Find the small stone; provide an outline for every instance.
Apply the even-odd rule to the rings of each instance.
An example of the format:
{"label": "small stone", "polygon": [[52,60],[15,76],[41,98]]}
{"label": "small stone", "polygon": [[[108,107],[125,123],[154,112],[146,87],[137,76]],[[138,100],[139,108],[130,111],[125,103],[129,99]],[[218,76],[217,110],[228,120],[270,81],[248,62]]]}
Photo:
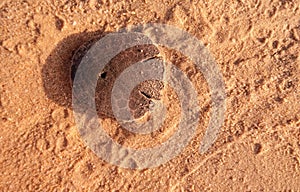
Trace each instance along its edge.
{"label": "small stone", "polygon": [[7,40],[6,40],[2,42],[2,46],[9,51],[13,52],[15,50],[16,44],[13,39],[9,39]]}
{"label": "small stone", "polygon": [[65,109],[57,109],[53,111],[51,115],[51,116],[53,119],[53,120],[57,121],[61,121],[63,119],[68,117],[68,111]]}
{"label": "small stone", "polygon": [[66,137],[64,136],[66,135],[61,134],[63,135],[58,135],[56,139],[55,150],[56,153],[58,153],[64,150],[68,145],[68,141]]}
{"label": "small stone", "polygon": [[36,26],[33,20],[29,20],[27,23],[27,26],[31,29],[35,29],[36,27]]}
{"label": "small stone", "polygon": [[47,149],[47,143],[45,139],[38,139],[36,142],[36,148],[40,151],[45,151],[43,150]]}
{"label": "small stone", "polygon": [[272,44],[273,49],[279,48],[278,47],[279,43],[276,39]]}
{"label": "small stone", "polygon": [[257,143],[255,143],[254,146],[253,151],[254,149],[254,154],[256,154],[260,153],[262,148],[261,144]]}
{"label": "small stone", "polygon": [[23,44],[18,44],[16,47],[17,53],[22,56],[26,56],[27,54],[27,46]]}
{"label": "small stone", "polygon": [[55,23],[56,29],[61,31],[63,29],[64,25],[64,20],[63,20],[58,17],[55,18]]}

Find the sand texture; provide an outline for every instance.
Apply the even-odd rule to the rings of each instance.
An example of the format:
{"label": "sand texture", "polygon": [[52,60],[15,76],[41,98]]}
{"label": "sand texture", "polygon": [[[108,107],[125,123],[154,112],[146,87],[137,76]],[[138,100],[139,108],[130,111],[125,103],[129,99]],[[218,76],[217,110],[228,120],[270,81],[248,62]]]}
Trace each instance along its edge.
{"label": "sand texture", "polygon": [[[0,191],[300,191],[300,16],[300,0],[210,0],[204,1],[140,0],[0,0],[0,181]],[[215,60],[223,76],[226,90],[226,108],[225,121],[213,146],[204,155],[197,152],[209,121],[211,108],[209,87],[202,74],[194,68],[192,62],[179,52],[163,47],[158,50],[156,46],[149,45],[133,47],[112,60],[100,75],[96,90],[97,94],[95,99],[99,118],[108,134],[118,143],[134,148],[151,147],[164,142],[175,132],[181,110],[178,98],[172,87],[153,81],[144,82],[133,90],[129,104],[134,117],[142,121],[146,120],[151,98],[166,103],[167,108],[166,118],[162,127],[150,134],[144,135],[133,134],[118,125],[111,110],[110,102],[112,83],[121,72],[133,63],[142,59],[157,58],[165,58],[184,72],[194,85],[200,105],[200,118],[196,133],[185,149],[176,157],[158,167],[140,170],[122,168],[109,164],[97,156],[84,142],[75,123],[72,107],[72,79],[74,71],[86,49],[98,39],[123,27],[151,22],[173,25],[186,31],[198,38],[207,48]]]}

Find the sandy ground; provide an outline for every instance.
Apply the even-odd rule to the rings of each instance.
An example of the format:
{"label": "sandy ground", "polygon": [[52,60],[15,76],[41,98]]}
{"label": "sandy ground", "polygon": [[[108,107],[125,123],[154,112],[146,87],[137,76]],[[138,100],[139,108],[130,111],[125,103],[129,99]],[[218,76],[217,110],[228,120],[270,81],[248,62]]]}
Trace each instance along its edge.
{"label": "sandy ground", "polygon": [[[300,64],[300,4],[298,0],[230,0],[226,1],[212,0],[205,1],[141,0],[134,1],[104,0],[64,0],[60,1],[48,0],[0,0],[0,115],[0,191],[205,191],[300,191],[300,96],[299,92]],[[197,134],[181,154],[167,163],[153,169],[137,170],[124,169],[108,164],[96,156],[84,143],[75,124],[71,104],[70,66],[73,53],[83,43],[96,37],[102,36],[119,28],[133,24],[147,23],[149,22],[172,24],[185,30],[199,38],[213,55],[223,75],[226,86],[227,101],[226,119],[215,144],[206,154],[200,155],[197,151],[209,118],[208,112],[209,105],[203,108],[203,121],[199,125]],[[126,142],[128,135],[120,131],[116,137],[117,141],[132,144],[145,140],[132,137]],[[194,79],[199,91],[205,105],[205,98],[208,93],[200,76]],[[164,137],[152,135],[152,142],[164,140]],[[107,127],[115,125],[107,118]]]}

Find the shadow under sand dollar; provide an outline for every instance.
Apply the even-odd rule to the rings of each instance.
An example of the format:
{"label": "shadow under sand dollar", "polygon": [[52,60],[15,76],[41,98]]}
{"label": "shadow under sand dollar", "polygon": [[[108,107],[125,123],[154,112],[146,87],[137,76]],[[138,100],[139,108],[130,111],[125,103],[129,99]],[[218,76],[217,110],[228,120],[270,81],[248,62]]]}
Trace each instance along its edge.
{"label": "shadow under sand dollar", "polygon": [[81,47],[84,42],[89,42],[95,39],[100,38],[106,34],[102,31],[104,30],[100,30],[95,32],[84,32],[70,35],[59,42],[53,51],[49,55],[43,67],[42,72],[42,76],[44,89],[47,97],[58,105],[70,108],[72,104],[72,94],[71,73],[72,59],[75,52]]}

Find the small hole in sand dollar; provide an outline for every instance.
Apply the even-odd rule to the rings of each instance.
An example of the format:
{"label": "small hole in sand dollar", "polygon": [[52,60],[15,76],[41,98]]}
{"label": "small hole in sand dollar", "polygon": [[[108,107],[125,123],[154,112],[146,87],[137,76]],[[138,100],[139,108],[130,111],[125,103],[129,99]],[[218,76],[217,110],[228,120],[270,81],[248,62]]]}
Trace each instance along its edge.
{"label": "small hole in sand dollar", "polygon": [[262,146],[260,143],[255,143],[254,146],[254,154],[257,154],[261,152]]}
{"label": "small hole in sand dollar", "polygon": [[102,72],[104,73],[101,73],[100,77],[103,79],[105,79],[107,75],[107,72]]}

